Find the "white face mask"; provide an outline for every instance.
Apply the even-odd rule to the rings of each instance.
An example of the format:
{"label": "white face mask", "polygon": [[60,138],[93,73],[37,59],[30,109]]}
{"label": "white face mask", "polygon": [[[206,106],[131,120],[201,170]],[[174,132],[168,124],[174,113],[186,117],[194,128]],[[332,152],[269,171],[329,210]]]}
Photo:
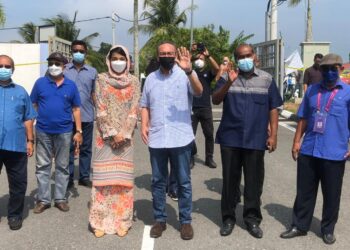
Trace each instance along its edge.
{"label": "white face mask", "polygon": [[111,66],[114,71],[118,73],[122,73],[125,70],[126,66],[126,61],[118,60],[114,60],[116,61],[111,61]]}
{"label": "white face mask", "polygon": [[204,60],[200,59],[196,59],[198,60],[195,60],[194,65],[195,67],[200,69],[203,68],[205,63],[204,64]]}
{"label": "white face mask", "polygon": [[62,67],[54,65],[48,67],[49,74],[55,77],[56,76],[58,76],[63,73]]}

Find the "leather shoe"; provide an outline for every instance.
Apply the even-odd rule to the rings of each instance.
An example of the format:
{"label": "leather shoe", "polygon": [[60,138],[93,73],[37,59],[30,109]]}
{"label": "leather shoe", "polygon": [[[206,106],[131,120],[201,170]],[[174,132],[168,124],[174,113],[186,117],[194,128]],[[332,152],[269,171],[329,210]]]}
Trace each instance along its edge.
{"label": "leather shoe", "polygon": [[156,222],[152,227],[150,231],[150,237],[153,238],[157,238],[161,236],[163,231],[167,230],[166,229],[166,223],[164,222]]}
{"label": "leather shoe", "polygon": [[8,224],[10,229],[13,230],[19,230],[22,226],[22,220],[23,222],[22,218],[18,217],[12,217],[8,219]]}
{"label": "leather shoe", "polygon": [[205,162],[205,165],[209,167],[210,168],[216,168],[217,166],[217,165],[213,159],[214,158],[208,157]]}
{"label": "leather shoe", "polygon": [[293,227],[288,230],[284,232],[279,236],[284,239],[288,239],[300,236],[304,236],[307,235],[307,232],[302,231],[296,228],[297,227]]}
{"label": "leather shoe", "polygon": [[54,206],[59,209],[59,210],[63,212],[67,212],[69,211],[69,207],[67,203],[68,202],[56,202]]}
{"label": "leather shoe", "polygon": [[247,230],[253,237],[258,238],[262,238],[263,236],[263,232],[261,228],[256,224],[248,224],[247,226]]}
{"label": "leather shoe", "polygon": [[231,234],[234,228],[235,223],[230,219],[228,219],[224,221],[222,226],[220,230],[220,235],[223,236],[227,236]]}
{"label": "leather shoe", "polygon": [[193,229],[190,223],[184,223],[186,224],[182,224],[180,230],[180,234],[182,239],[185,240],[190,240],[192,239],[194,234]]}
{"label": "leather shoe", "polygon": [[33,212],[37,214],[41,213],[45,210],[51,207],[51,205],[50,204],[46,204],[42,202],[38,202],[37,204],[36,202],[35,208],[34,206]]}
{"label": "leather shoe", "polygon": [[78,182],[78,186],[79,185],[87,187],[91,187],[90,188],[92,187],[91,181],[88,179],[82,179],[84,180],[79,180]]}
{"label": "leather shoe", "polygon": [[191,156],[190,161],[190,169],[193,169],[195,164],[194,156]]}
{"label": "leather shoe", "polygon": [[335,234],[324,234],[323,233],[322,238],[324,242],[325,243],[331,245],[329,244],[333,244],[336,240],[335,236],[333,235]]}

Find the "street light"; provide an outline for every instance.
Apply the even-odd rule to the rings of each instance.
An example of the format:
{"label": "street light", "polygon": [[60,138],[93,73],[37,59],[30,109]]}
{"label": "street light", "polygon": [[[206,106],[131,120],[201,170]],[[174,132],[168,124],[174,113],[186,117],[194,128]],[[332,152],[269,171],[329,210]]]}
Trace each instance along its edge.
{"label": "street light", "polygon": [[193,43],[193,14],[194,0],[192,0],[191,3],[191,17],[190,32],[190,49]]}
{"label": "street light", "polygon": [[[288,0],[269,0],[267,5],[267,9],[265,13],[265,41],[273,40],[277,39],[277,6],[281,5],[282,4]],[[271,12],[270,10],[271,8]]]}
{"label": "street light", "polygon": [[113,47],[116,43],[115,28],[116,30],[116,22],[120,21],[119,20],[119,18],[116,12],[112,12],[111,16],[112,24],[112,45]]}

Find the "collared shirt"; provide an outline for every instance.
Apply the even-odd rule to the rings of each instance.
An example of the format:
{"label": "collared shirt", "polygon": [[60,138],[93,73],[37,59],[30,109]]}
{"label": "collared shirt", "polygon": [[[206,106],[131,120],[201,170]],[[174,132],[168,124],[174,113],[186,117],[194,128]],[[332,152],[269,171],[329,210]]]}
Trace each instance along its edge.
{"label": "collared shirt", "polygon": [[172,148],[185,146],[194,140],[193,130],[191,124],[191,108],[193,91],[188,78],[183,70],[175,64],[169,75],[163,75],[159,69],[149,75],[146,79],[142,95],[140,102],[140,106],[149,108],[150,112],[149,143],[149,147],[154,148]]}
{"label": "collared shirt", "polygon": [[201,70],[196,69],[196,72],[201,83],[203,87],[203,92],[201,96],[193,99],[193,105],[192,103],[193,108],[210,108],[211,106],[211,97],[210,99],[211,91],[211,87],[210,85],[215,76],[215,75],[212,74],[211,70],[205,70],[199,71]]}
{"label": "collared shirt", "polygon": [[320,83],[322,80],[323,79],[322,74],[319,68],[318,68],[314,65],[305,70],[304,75],[304,79],[303,83],[308,85],[306,86],[308,86],[315,83]]}
{"label": "collared shirt", "polygon": [[31,102],[28,94],[24,88],[12,82],[8,85],[4,86],[0,84],[0,149],[5,150],[17,152],[26,152],[26,147],[27,141],[26,132],[24,124],[25,121],[33,119],[36,117],[36,113]]}
{"label": "collared shirt", "polygon": [[299,118],[303,118],[307,120],[307,125],[300,152],[303,154],[329,160],[345,160],[344,157],[348,149],[350,118],[350,86],[340,81],[338,81],[335,87],[339,89],[334,98],[331,104],[330,109],[326,117],[325,130],[323,134],[313,132],[313,130],[315,119],[315,115],[317,111],[317,106],[318,92],[321,91],[321,107],[320,112],[325,113],[324,109],[330,97],[332,90],[328,90],[321,84],[314,84],[309,87],[300,106],[297,114]]}
{"label": "collared shirt", "polygon": [[[241,75],[233,82],[223,101],[223,114],[216,136],[216,143],[220,144],[224,146],[258,150],[266,150],[266,141],[268,137],[267,131],[270,111],[282,105],[282,100],[276,85],[271,75],[266,72],[259,69],[255,68],[252,76],[248,80]],[[216,85],[216,90],[220,89],[226,82],[222,77]]]}
{"label": "collared shirt", "polygon": [[57,134],[71,132],[73,128],[72,115],[72,107],[80,107],[80,99],[78,90],[75,83],[65,77],[62,84],[58,87],[54,81],[49,76],[45,76],[38,79],[35,83],[30,96],[33,103],[38,104],[38,116],[36,124],[36,128],[38,131],[50,134]]}
{"label": "collared shirt", "polygon": [[94,122],[94,106],[92,98],[92,94],[94,93],[95,89],[95,82],[97,74],[96,69],[90,66],[85,64],[78,70],[73,63],[68,63],[65,67],[64,76],[76,83],[78,89],[80,94],[81,104],[81,118],[82,122]]}

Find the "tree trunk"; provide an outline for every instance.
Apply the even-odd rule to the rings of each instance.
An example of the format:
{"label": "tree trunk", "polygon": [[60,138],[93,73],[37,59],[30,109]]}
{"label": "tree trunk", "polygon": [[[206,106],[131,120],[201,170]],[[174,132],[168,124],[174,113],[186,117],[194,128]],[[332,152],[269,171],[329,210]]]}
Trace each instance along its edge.
{"label": "tree trunk", "polygon": [[312,23],[311,6],[311,0],[308,0],[307,13],[307,25],[306,38],[306,42],[311,42],[313,40],[312,33]]}
{"label": "tree trunk", "polygon": [[138,0],[134,0],[134,74],[138,79],[139,77],[139,57],[138,38]]}

